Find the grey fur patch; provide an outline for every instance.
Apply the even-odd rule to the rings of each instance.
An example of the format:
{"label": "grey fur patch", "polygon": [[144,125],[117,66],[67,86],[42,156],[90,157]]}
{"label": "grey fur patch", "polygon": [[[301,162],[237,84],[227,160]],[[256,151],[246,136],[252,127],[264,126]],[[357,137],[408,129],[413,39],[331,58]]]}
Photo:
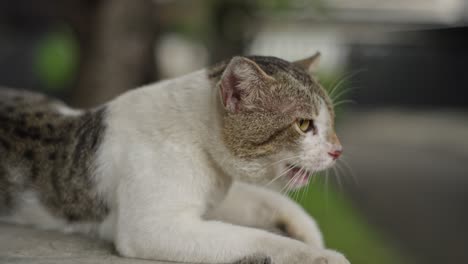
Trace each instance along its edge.
{"label": "grey fur patch", "polygon": [[60,102],[35,93],[5,89],[0,89],[0,214],[14,210],[16,200],[24,191],[31,190],[37,193],[41,203],[54,215],[72,221],[82,220],[89,221],[100,221],[108,214],[108,208],[98,196],[92,181],[95,165],[94,160],[105,130],[104,120],[106,113],[106,109],[102,108],[86,111],[82,114],[77,116],[68,116],[60,114],[57,110],[57,106],[64,105]]}
{"label": "grey fur patch", "polygon": [[270,257],[259,255],[252,255],[254,256],[250,256],[243,258],[242,259],[232,263],[233,264],[271,264],[273,263]]}

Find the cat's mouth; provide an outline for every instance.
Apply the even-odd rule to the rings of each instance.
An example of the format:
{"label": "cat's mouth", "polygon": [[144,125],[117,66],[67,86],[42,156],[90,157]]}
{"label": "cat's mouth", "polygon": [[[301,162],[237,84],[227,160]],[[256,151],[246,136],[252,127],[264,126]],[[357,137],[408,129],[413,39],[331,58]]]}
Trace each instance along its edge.
{"label": "cat's mouth", "polygon": [[291,185],[297,188],[300,187],[307,185],[312,174],[311,172],[301,167],[290,165],[292,164],[287,164],[288,171],[287,176]]}

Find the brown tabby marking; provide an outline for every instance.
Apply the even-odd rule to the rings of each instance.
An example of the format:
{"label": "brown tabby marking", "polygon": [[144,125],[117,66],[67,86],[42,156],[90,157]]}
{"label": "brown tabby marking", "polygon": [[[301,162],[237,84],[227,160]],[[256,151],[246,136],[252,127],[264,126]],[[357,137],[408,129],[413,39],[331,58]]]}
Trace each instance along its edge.
{"label": "brown tabby marking", "polygon": [[101,141],[105,127],[103,121],[105,114],[105,108],[85,112],[78,116],[66,116],[59,113],[56,108],[61,102],[30,92],[1,89],[0,94],[0,215],[13,209],[24,191],[31,190],[37,194],[39,199],[53,215],[73,221],[79,220],[96,221],[103,219],[108,212],[107,208],[97,196],[92,180],[92,176],[94,168],[94,157]]}

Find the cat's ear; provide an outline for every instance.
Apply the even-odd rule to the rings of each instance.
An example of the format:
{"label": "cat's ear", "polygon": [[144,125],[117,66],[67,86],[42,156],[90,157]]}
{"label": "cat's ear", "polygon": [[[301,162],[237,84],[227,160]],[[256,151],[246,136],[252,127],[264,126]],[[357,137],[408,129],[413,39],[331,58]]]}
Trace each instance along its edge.
{"label": "cat's ear", "polygon": [[320,62],[321,54],[320,52],[316,52],[315,54],[307,58],[300,60],[294,62],[294,64],[302,68],[311,74],[316,73],[317,70]]}
{"label": "cat's ear", "polygon": [[242,108],[248,108],[253,98],[260,94],[262,89],[274,80],[273,78],[266,73],[253,61],[243,57],[237,57],[232,58],[222,75],[220,83],[221,95],[223,103],[226,109],[231,112],[237,112]]}

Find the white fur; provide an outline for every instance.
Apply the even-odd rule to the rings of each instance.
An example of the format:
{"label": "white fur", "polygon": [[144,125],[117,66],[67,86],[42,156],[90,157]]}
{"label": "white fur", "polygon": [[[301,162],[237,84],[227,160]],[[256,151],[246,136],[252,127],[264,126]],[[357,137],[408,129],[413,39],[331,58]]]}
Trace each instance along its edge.
{"label": "white fur", "polygon": [[[97,223],[86,222],[70,224],[66,221],[51,214],[47,209],[40,201],[36,192],[32,190],[26,190],[13,197],[15,205],[15,210],[10,214],[0,216],[0,221],[10,223],[33,226],[41,229],[50,230],[58,230],[67,233],[78,233],[93,234],[97,232],[98,228],[101,224]],[[11,183],[20,186],[24,185],[24,180],[23,176],[24,174],[21,167],[6,167]]]}
{"label": "white fur", "polygon": [[207,214],[207,218],[219,220],[244,226],[248,226],[273,231],[277,231],[277,224],[284,224],[290,236],[300,240],[312,246],[320,248],[324,247],[322,236],[316,223],[300,206],[288,198],[274,191],[250,184],[239,182],[235,182],[230,189],[228,194],[223,202],[216,208]]}
{"label": "white fur", "polygon": [[66,221],[52,215],[42,204],[39,200],[35,191],[25,191],[16,197],[16,201],[15,202],[17,205],[13,214],[0,217],[0,221],[17,224],[34,226],[35,227],[46,230],[58,230],[67,233],[82,233],[91,235],[96,233],[100,224],[96,223],[86,222],[70,224]]}
{"label": "white fur", "polygon": [[65,105],[60,102],[56,102],[55,104],[54,102],[54,107],[57,112],[63,115],[70,116],[78,116],[82,114],[83,112],[82,110],[76,109],[71,108]]}

